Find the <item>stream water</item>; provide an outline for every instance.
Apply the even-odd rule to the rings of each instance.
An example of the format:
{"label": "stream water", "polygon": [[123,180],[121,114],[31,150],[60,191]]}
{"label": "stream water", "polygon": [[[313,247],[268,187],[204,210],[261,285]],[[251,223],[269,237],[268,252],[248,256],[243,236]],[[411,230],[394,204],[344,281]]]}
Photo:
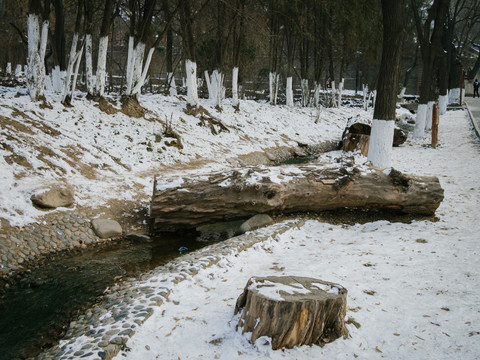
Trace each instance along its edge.
{"label": "stream water", "polygon": [[65,256],[49,261],[29,272],[13,285],[0,299],[0,360],[21,359],[38,355],[42,349],[49,347],[64,334],[71,319],[76,314],[93,305],[106,288],[122,277],[134,276],[163,264],[185,252],[195,250],[209,244],[204,241],[197,241],[196,235],[185,235],[166,234],[147,243],[137,243],[125,241],[103,248],[96,248],[83,252],[79,255]]}

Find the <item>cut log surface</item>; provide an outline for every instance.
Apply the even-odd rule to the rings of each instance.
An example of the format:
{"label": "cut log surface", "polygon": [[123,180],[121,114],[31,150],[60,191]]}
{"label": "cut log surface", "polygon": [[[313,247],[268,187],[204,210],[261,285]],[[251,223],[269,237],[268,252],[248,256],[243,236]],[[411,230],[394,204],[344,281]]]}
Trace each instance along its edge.
{"label": "cut log surface", "polygon": [[254,277],[249,280],[243,292],[237,300],[235,314],[242,312],[236,329],[242,329],[242,333],[252,333],[250,341],[254,343],[260,336],[267,336],[271,338],[271,345],[274,350],[282,348],[292,348],[296,346],[316,344],[322,346],[340,337],[348,337],[348,331],[345,326],[345,320],[347,301],[347,290],[340,285],[312,278],[287,276],[279,277]]}
{"label": "cut log surface", "polygon": [[204,224],[248,218],[257,214],[285,214],[299,212],[311,212],[349,208],[393,210],[410,214],[433,215],[443,199],[443,190],[440,185],[438,178],[406,175],[393,169],[381,170],[366,166],[354,166],[352,162],[328,164],[290,165],[271,167],[251,167],[200,176],[155,180],[150,212],[154,231],[172,231],[178,229],[195,228]]}

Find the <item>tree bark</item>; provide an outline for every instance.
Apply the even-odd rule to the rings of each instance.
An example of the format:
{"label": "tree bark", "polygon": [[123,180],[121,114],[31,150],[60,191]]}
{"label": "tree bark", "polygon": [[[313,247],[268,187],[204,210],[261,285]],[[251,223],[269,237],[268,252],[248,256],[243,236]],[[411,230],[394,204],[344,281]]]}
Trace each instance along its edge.
{"label": "tree bark", "polygon": [[394,125],[396,117],[396,109],[397,93],[400,74],[400,63],[403,41],[405,33],[405,20],[404,16],[405,10],[405,5],[404,0],[382,0],[383,28],[383,44],[382,57],[377,87],[378,93],[378,97],[375,102],[374,118],[368,153],[368,159],[374,165],[383,168],[389,167],[391,162],[391,145],[393,137]]}
{"label": "tree bark", "polygon": [[272,349],[290,348],[303,345],[323,345],[341,337],[347,338],[348,334],[345,324],[345,319],[347,304],[347,290],[340,285],[312,278],[287,276],[280,277],[272,276],[270,277],[254,277],[249,280],[243,292],[237,300],[235,314],[242,312],[237,329],[241,327],[243,333],[252,333],[250,342],[253,343],[262,336],[270,336],[272,343]]}
{"label": "tree bark", "polygon": [[406,175],[394,170],[387,172],[365,167],[361,168],[355,167],[350,161],[342,165],[325,164],[321,165],[285,166],[265,168],[246,168],[181,179],[181,185],[176,186],[164,180],[155,180],[150,212],[154,231],[172,231],[183,228],[194,228],[204,224],[247,218],[257,214],[273,214],[331,210],[345,208],[356,208],[389,210],[412,214],[433,215],[443,199],[443,191],[437,178]]}
{"label": "tree bark", "polygon": [[[449,0],[435,0],[428,11],[428,17],[422,25],[416,6],[415,0],[411,0],[411,3],[418,37],[421,49],[423,67],[420,90],[419,105],[425,105],[430,101],[434,100],[434,90],[435,86],[434,77],[434,62],[442,47],[442,39],[447,12],[449,4]],[[415,129],[415,136],[421,138],[424,134],[425,119],[423,117],[424,111],[418,111]],[[433,31],[430,30],[434,22]]]}

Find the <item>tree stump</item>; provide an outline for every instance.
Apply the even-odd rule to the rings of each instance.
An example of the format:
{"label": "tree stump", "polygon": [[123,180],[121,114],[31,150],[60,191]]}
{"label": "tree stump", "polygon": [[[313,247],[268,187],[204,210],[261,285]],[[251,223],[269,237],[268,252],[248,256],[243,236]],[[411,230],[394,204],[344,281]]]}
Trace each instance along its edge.
{"label": "tree stump", "polygon": [[[369,124],[361,123],[356,122],[347,127],[344,131],[342,135],[342,145],[343,151],[347,152],[355,150],[360,150],[361,154],[365,156],[368,156],[369,140],[371,131],[371,127]],[[392,146],[397,147],[404,143],[407,138],[407,134],[401,129],[395,126],[394,132],[394,136]]]}
{"label": "tree stump", "polygon": [[248,332],[253,333],[250,340],[253,344],[260,336],[269,336],[272,340],[272,349],[291,348],[295,346],[316,344],[321,346],[343,336],[345,338],[349,335],[345,323],[347,296],[347,290],[340,285],[312,278],[288,276],[280,277],[270,276],[272,277],[252,277],[248,282],[243,292],[237,300],[235,314],[243,310],[236,329],[243,328],[243,333]]}

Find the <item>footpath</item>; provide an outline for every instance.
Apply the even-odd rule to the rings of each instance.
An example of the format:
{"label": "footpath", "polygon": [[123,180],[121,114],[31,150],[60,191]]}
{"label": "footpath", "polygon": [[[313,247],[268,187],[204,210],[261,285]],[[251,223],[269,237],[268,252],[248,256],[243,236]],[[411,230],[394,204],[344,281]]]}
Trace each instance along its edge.
{"label": "footpath", "polygon": [[476,134],[480,137],[480,98],[467,98],[466,100],[465,98],[466,107],[475,130]]}

